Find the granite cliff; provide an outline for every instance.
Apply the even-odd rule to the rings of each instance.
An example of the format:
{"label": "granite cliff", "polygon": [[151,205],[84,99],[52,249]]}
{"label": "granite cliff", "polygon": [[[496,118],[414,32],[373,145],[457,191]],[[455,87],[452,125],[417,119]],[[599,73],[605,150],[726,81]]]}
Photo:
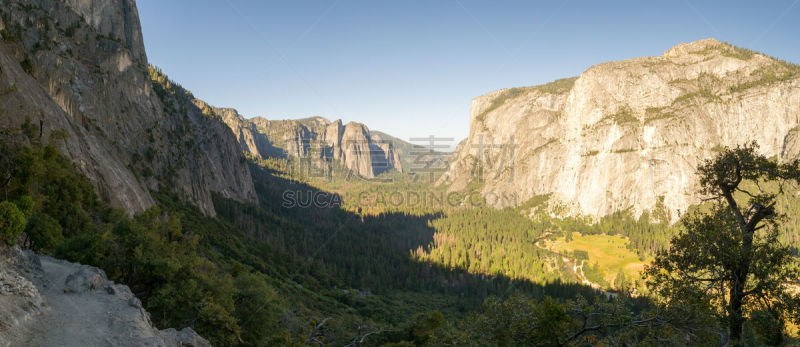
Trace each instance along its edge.
{"label": "granite cliff", "polygon": [[149,66],[144,48],[135,0],[109,1],[87,0],[3,0],[0,11],[0,129],[30,129],[28,136],[54,145],[74,161],[81,171],[92,180],[102,198],[132,213],[140,212],[155,203],[150,191],[167,191],[197,206],[208,215],[215,215],[211,197],[212,191],[240,201],[255,202],[257,198],[247,166],[236,139],[225,124],[197,107],[191,94],[169,80],[159,71]]}
{"label": "granite cliff", "polygon": [[457,149],[448,171],[439,182],[455,190],[473,189],[486,198],[486,202],[498,206],[520,204],[537,195],[551,194],[551,201],[573,214],[600,216],[630,208],[636,215],[657,209],[667,212],[672,221],[698,200],[695,168],[722,146],[735,146],[756,140],[763,153],[781,160],[796,158],[800,149],[800,67],[762,54],[710,39],[674,46],[660,56],[605,63],[591,67],[578,77],[560,80],[541,86],[500,90],[472,99],[469,137]]}
{"label": "granite cliff", "polygon": [[333,121],[320,117],[315,117],[293,120],[268,120],[261,117],[246,119],[233,109],[227,108],[214,108],[206,105],[228,125],[236,136],[244,153],[257,158],[280,157],[311,158],[319,164],[332,161],[337,161],[353,172],[364,177],[371,178],[388,171],[404,171],[400,153],[396,150],[397,142],[394,138],[389,139],[385,134],[370,131],[365,125],[354,122],[344,123],[340,120]]}

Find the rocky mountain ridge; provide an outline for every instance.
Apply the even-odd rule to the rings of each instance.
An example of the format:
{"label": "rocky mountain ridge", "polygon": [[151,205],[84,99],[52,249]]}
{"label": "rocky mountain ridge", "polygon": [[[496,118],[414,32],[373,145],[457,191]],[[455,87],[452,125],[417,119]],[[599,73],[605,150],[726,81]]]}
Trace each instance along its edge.
{"label": "rocky mountain ridge", "polygon": [[253,202],[257,200],[249,172],[236,140],[224,123],[203,113],[192,101],[193,95],[167,79],[163,73],[148,66],[135,1],[58,0],[3,0],[0,11],[0,129],[27,129],[28,138],[52,144],[73,160],[82,172],[91,179],[102,198],[132,213],[141,212],[155,203],[150,191],[167,191],[197,206],[208,215],[215,215],[211,197],[212,191],[239,201]]}
{"label": "rocky mountain ridge", "polygon": [[310,158],[319,162],[336,161],[360,176],[373,178],[386,171],[404,171],[400,153],[396,148],[397,143],[388,139],[383,135],[370,131],[364,124],[353,122],[344,123],[340,120],[331,121],[321,117],[315,117],[293,120],[270,120],[260,117],[246,119],[235,110],[230,108],[216,108],[205,105],[221,118],[231,129],[239,141],[242,151],[255,158],[281,157]]}
{"label": "rocky mountain ridge", "polygon": [[473,99],[470,114],[470,134],[454,153],[454,159],[439,184],[450,184],[450,190],[475,189],[494,206],[517,205],[537,195],[551,194],[551,203],[566,208],[567,213],[600,216],[627,209],[638,215],[646,211],[663,211],[673,220],[698,200],[695,168],[722,146],[735,146],[756,140],[764,154],[783,160],[796,158],[800,149],[797,130],[800,123],[800,67],[761,54],[712,39],[674,46],[660,56],[639,58],[596,65],[583,72],[579,77],[560,80],[542,86],[499,90]]}

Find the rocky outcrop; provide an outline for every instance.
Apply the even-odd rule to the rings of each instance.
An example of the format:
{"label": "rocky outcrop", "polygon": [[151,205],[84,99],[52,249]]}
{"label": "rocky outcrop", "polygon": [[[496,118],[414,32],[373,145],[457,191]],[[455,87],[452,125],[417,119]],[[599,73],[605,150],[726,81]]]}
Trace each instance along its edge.
{"label": "rocky outcrop", "polygon": [[131,56],[132,60],[139,64],[146,65],[147,61],[139,18],[135,0],[106,1],[86,0],[65,0],[65,3],[82,17],[84,21],[102,35],[112,38],[117,38],[128,50]]}
{"label": "rocky outcrop", "polygon": [[94,184],[100,197],[132,213],[142,211],[155,203],[149,191],[167,190],[198,207],[208,215],[215,215],[210,193],[215,192],[236,200],[254,202],[256,198],[252,180],[236,139],[228,127],[217,118],[208,116],[192,102],[194,96],[169,80],[159,71],[148,67],[136,8],[134,0],[109,1],[89,0],[8,0],[0,9],[0,109],[4,110],[0,125],[4,129],[36,129],[27,133],[29,139],[52,144],[74,161],[76,165]]}
{"label": "rocky outcrop", "polygon": [[171,329],[160,330],[153,326],[147,313],[128,287],[109,281],[103,271],[96,268],[38,255],[15,248],[0,246],[0,319],[0,346],[76,346],[99,345],[126,346],[210,346],[209,342],[187,327],[180,330]]}
{"label": "rocky outcrop", "polygon": [[36,275],[40,276],[41,267],[36,258],[32,254],[22,251],[18,248],[11,248],[0,244],[0,346],[11,346],[9,338],[14,331],[18,331],[23,326],[46,310],[46,306],[38,288],[32,281],[37,281]]}
{"label": "rocky outcrop", "polygon": [[573,213],[599,216],[630,208],[636,213],[663,208],[674,221],[690,205],[698,202],[695,167],[722,146],[735,146],[756,140],[764,154],[783,160],[797,157],[799,148],[796,132],[800,119],[800,67],[724,43],[709,39],[673,47],[660,56],[605,63],[591,67],[576,78],[561,80],[542,86],[499,90],[472,100],[469,137],[458,149],[448,171],[439,182],[451,184],[451,190],[477,189],[491,205],[504,206],[521,203],[536,195],[551,194],[551,200]]}
{"label": "rocky outcrop", "polygon": [[270,157],[279,157],[286,154],[282,150],[274,146],[270,139],[263,133],[258,130],[258,124],[253,121],[249,121],[240,115],[235,109],[229,108],[212,108],[214,113],[219,116],[226,125],[231,129],[239,144],[242,152],[261,158]]}
{"label": "rocky outcrop", "polygon": [[231,109],[212,108],[216,112],[237,136],[242,150],[249,155],[259,158],[278,157],[312,158],[317,163],[336,161],[353,172],[370,179],[386,171],[403,171],[400,155],[395,150],[395,142],[373,138],[369,129],[363,124],[352,122],[343,125],[342,120],[330,121],[321,117],[315,117],[296,120],[269,120],[259,117],[248,120]]}

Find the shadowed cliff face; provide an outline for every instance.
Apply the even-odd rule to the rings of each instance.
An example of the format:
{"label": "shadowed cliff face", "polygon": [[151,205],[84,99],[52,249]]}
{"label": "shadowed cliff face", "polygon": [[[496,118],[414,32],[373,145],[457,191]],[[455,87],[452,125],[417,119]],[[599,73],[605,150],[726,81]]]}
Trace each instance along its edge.
{"label": "shadowed cliff face", "polygon": [[753,52],[709,39],[673,47],[662,55],[601,64],[591,67],[577,78],[567,79],[536,87],[504,89],[473,99],[470,114],[470,133],[467,141],[461,144],[447,173],[439,183],[452,183],[451,189],[479,188],[489,203],[501,206],[524,202],[535,195],[552,193],[553,201],[567,206],[570,212],[600,216],[631,207],[637,215],[646,210],[666,209],[673,220],[691,204],[698,202],[695,167],[721,146],[734,146],[757,140],[763,153],[783,160],[797,157],[800,146],[796,130],[800,117],[800,67]]}
{"label": "shadowed cliff face", "polygon": [[343,125],[341,120],[331,121],[321,117],[315,117],[297,120],[269,120],[259,117],[247,120],[232,109],[213,108],[236,135],[242,149],[245,153],[260,158],[290,156],[300,158],[307,157],[323,161],[336,160],[355,173],[364,177],[373,178],[381,173],[394,170],[402,172],[403,168],[399,154],[395,149],[393,141],[385,140],[378,136],[374,139],[369,129],[363,124],[352,122]]}
{"label": "shadowed cliff face", "polygon": [[206,115],[192,103],[191,94],[168,81],[164,75],[148,69],[136,6],[134,0],[112,1],[86,0],[8,0],[0,10],[0,26],[4,34],[0,46],[0,87],[3,91],[0,103],[4,111],[0,127],[17,130],[27,121],[42,129],[41,140],[55,145],[75,162],[82,172],[90,178],[103,198],[133,214],[154,204],[149,190],[167,190],[196,205],[209,215],[214,215],[210,192],[218,192],[235,200],[255,202],[256,198],[251,178],[235,137],[219,119]]}

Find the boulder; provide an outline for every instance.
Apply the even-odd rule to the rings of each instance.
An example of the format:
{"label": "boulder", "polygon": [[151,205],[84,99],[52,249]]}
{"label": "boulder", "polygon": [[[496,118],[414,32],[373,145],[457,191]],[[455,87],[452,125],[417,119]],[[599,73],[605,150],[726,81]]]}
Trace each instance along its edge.
{"label": "boulder", "polygon": [[203,347],[210,347],[211,345],[208,341],[198,334],[190,327],[185,327],[179,331],[175,329],[171,328],[160,331],[163,341],[169,346]]}
{"label": "boulder", "polygon": [[104,288],[107,278],[103,270],[93,267],[84,265],[77,271],[67,276],[64,287],[64,293],[80,293]]}

